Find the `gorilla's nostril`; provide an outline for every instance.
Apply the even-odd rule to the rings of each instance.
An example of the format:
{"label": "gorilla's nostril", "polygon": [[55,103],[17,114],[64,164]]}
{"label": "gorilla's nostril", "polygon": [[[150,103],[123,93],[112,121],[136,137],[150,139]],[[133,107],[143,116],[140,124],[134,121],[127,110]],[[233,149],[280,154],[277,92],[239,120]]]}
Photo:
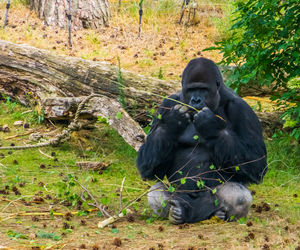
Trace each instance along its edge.
{"label": "gorilla's nostril", "polygon": [[191,103],[194,104],[199,104],[201,102],[201,98],[193,97],[191,99]]}

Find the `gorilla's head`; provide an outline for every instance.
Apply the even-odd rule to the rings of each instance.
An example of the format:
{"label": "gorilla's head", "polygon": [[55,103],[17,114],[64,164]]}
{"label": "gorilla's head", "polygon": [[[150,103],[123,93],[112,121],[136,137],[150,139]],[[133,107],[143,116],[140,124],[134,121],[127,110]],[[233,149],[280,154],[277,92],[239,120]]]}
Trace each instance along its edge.
{"label": "gorilla's head", "polygon": [[199,110],[206,106],[213,111],[218,107],[220,99],[219,90],[220,87],[223,86],[223,82],[221,74],[218,68],[214,62],[208,59],[202,58],[198,58],[190,61],[184,70],[182,77],[182,91],[183,99],[185,103],[190,105]]}

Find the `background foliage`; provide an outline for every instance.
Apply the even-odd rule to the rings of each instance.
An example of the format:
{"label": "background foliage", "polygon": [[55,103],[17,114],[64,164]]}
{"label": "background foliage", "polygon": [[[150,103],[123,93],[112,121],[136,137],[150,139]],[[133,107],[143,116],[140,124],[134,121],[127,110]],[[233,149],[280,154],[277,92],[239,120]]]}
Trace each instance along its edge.
{"label": "background foliage", "polygon": [[[274,87],[274,93],[273,100],[277,99],[279,104],[285,104],[287,108],[282,117],[287,121],[293,121],[293,130],[291,135],[297,139],[300,138],[300,133],[299,124],[300,120],[299,89],[299,77],[300,73],[299,62],[299,44],[300,28],[299,30],[300,17],[299,10],[300,6],[300,2],[296,0],[286,0],[288,1],[274,0],[265,1],[259,0],[252,0],[248,1],[240,1],[236,3],[236,9],[233,14],[234,19],[230,31],[230,36],[226,36],[214,46],[207,49],[218,49],[224,55],[221,64],[230,65],[236,65],[228,80],[229,86],[238,91],[241,85],[250,84],[265,85]],[[295,103],[295,105],[288,105],[288,103]],[[287,83],[291,80],[291,84]],[[284,90],[282,95],[282,88]]]}

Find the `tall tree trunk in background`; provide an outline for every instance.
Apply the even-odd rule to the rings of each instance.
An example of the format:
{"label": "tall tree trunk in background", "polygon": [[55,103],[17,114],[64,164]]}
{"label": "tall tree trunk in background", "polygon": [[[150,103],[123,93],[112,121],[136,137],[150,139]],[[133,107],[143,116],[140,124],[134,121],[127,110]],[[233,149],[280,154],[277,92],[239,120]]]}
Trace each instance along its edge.
{"label": "tall tree trunk in background", "polygon": [[[71,0],[71,5],[72,27],[76,29],[85,28],[92,28],[96,29],[103,25],[108,25],[108,22],[110,15],[109,5],[108,0]],[[67,27],[68,25],[69,4],[69,0],[30,0],[30,8],[36,12],[40,18],[44,19],[45,24],[52,26],[58,26],[62,28]]]}

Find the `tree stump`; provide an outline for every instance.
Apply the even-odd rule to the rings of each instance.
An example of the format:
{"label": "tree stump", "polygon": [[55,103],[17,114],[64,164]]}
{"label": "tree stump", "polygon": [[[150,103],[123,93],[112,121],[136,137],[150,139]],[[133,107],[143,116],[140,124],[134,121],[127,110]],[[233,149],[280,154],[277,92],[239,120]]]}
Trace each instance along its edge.
{"label": "tree stump", "polygon": [[[92,28],[96,29],[103,25],[107,25],[110,15],[109,5],[108,0],[71,0],[71,9],[72,23],[72,27],[76,29],[85,28]],[[52,26],[59,26],[60,28],[64,28],[68,26],[69,2],[68,0],[30,0],[30,8],[36,12],[41,19],[44,19],[45,24]]]}

